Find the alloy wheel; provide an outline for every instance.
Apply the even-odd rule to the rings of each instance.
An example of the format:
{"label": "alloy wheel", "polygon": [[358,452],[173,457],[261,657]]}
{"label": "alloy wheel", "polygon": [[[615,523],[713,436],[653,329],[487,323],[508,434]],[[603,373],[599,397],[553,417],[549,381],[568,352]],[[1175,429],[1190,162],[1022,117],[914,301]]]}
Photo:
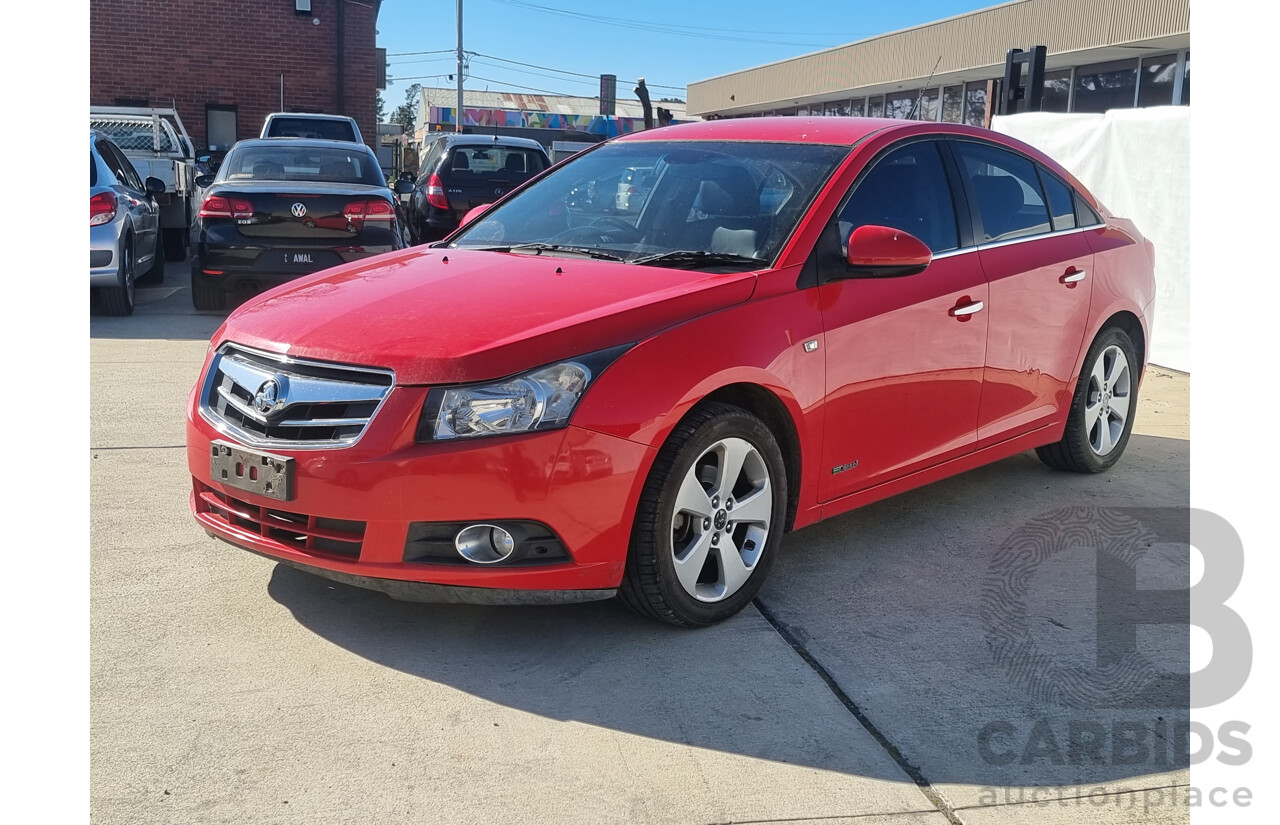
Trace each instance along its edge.
{"label": "alloy wheel", "polygon": [[1095,362],[1089,378],[1089,384],[1085,397],[1085,427],[1091,449],[1097,456],[1105,456],[1113,451],[1123,435],[1131,408],[1131,370],[1127,358],[1119,346],[1112,345],[1104,349]]}
{"label": "alloy wheel", "polygon": [[730,437],[715,442],[696,459],[682,480],[677,494],[671,526],[671,549],[678,579],[685,592],[701,602],[719,602],[739,591],[752,575],[766,545],[773,519],[773,493],[767,464],[757,448],[742,438]]}

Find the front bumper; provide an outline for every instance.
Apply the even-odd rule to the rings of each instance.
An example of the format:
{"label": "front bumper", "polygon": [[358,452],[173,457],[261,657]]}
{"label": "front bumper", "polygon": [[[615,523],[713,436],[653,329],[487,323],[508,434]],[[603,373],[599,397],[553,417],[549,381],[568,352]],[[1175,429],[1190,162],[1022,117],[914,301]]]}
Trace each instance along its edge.
{"label": "front bumper", "polygon": [[[328,577],[413,600],[513,603],[607,599],[621,582],[642,473],[652,458],[647,447],[627,440],[576,428],[458,443],[416,444],[413,439],[426,388],[395,387],[358,442],[346,448],[308,450],[264,449],[295,460],[294,496],[289,502],[268,498],[215,481],[209,469],[212,440],[234,441],[199,414],[195,391],[188,406],[187,451],[193,486],[190,501],[195,518],[208,533],[247,550]],[[459,558],[448,562],[409,561],[411,524],[450,522],[487,523],[519,519],[540,522],[556,534],[570,557],[568,561],[480,565]],[[537,591],[517,597],[496,591]]]}

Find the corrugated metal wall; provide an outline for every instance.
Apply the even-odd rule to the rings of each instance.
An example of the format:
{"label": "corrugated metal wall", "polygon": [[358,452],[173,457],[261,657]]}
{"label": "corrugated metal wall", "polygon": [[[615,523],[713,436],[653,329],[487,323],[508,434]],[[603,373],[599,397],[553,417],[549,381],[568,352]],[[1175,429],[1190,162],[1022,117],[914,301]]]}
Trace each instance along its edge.
{"label": "corrugated metal wall", "polygon": [[848,91],[867,86],[927,78],[941,55],[937,74],[990,67],[1002,67],[1008,48],[1046,45],[1051,55],[1189,33],[1189,0],[1022,0],[837,48],[690,84],[688,88],[688,113],[698,115],[730,108],[774,104],[785,106],[802,97]]}

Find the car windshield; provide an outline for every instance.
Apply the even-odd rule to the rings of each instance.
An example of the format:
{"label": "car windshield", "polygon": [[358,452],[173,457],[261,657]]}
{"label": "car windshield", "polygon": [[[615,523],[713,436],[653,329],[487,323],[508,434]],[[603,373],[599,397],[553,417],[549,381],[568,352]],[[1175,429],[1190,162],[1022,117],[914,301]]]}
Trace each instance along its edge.
{"label": "car windshield", "polygon": [[229,153],[218,171],[216,182],[234,181],[312,181],[385,186],[387,181],[372,156],[364,152],[340,148],[305,146],[290,142],[284,142],[280,145],[270,146],[262,145],[238,146]]}
{"label": "car windshield", "polygon": [[450,246],[539,254],[587,255],[641,264],[688,267],[761,267],[772,263],[817,192],[849,149],[842,146],[757,142],[620,141],[577,156],[478,220],[451,242]]}

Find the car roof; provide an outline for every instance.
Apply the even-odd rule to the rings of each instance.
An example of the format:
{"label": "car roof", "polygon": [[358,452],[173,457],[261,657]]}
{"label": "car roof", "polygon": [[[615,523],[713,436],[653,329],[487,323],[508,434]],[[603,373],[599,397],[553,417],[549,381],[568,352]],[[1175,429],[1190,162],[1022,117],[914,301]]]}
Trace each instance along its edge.
{"label": "car roof", "polygon": [[245,139],[237,142],[231,149],[273,147],[331,148],[349,151],[365,151],[372,152],[366,144],[345,140],[330,140],[310,138],[289,138],[275,137],[273,138],[259,138]]}
{"label": "car roof", "polygon": [[927,133],[935,126],[937,133],[968,134],[998,139],[997,134],[985,129],[948,123],[934,123],[911,120],[841,116],[775,116],[710,120],[676,125],[626,134],[614,140],[621,141],[646,140],[706,140],[788,142],[852,146],[871,134],[887,131],[908,131]]}
{"label": "car roof", "polygon": [[470,134],[460,134],[455,133],[446,135],[436,140],[443,140],[449,145],[486,146],[498,145],[525,148],[535,148],[545,153],[545,147],[537,141],[532,139],[509,136],[494,136]]}
{"label": "car roof", "polygon": [[353,121],[354,119],[348,116],[334,114],[316,113],[305,113],[277,112],[267,115],[267,119],[274,118],[288,118],[319,119]]}

